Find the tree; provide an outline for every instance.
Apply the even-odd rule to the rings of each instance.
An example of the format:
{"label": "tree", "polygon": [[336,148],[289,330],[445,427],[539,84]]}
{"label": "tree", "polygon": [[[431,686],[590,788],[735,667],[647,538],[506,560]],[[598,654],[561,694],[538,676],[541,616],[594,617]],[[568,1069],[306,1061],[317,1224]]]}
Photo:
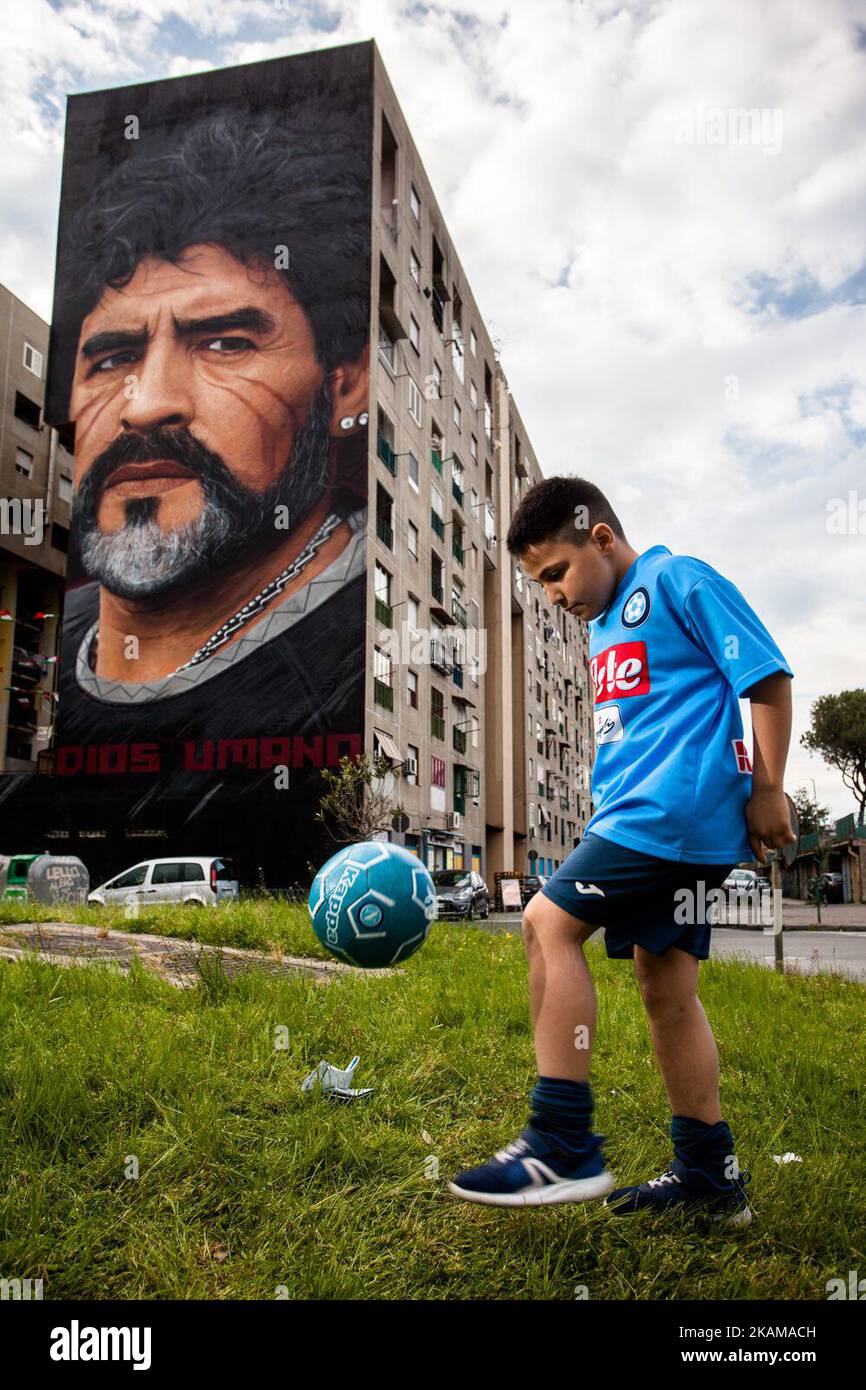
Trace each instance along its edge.
{"label": "tree", "polygon": [[853,792],[859,811],[859,820],[862,821],[866,812],[866,689],[859,688],[834,695],[823,695],[811,707],[811,728],[801,736],[801,744],[811,751],[819,753],[827,763],[841,771],[843,783]]}
{"label": "tree", "polygon": [[[369,840],[392,827],[395,817],[406,815],[402,805],[393,805],[381,784],[391,769],[389,761],[381,755],[372,760],[364,753],[354,759],[345,754],[340,760],[338,770],[322,769],[322,777],[329,789],[321,798],[314,818],[322,822],[331,838],[339,845]],[[333,829],[326,824],[328,816],[333,821]]]}
{"label": "tree", "polygon": [[792,797],[797,811],[800,834],[805,835],[815,833],[821,834],[829,832],[831,826],[831,813],[829,807],[822,806],[810,796],[806,786],[800,786],[795,791]]}

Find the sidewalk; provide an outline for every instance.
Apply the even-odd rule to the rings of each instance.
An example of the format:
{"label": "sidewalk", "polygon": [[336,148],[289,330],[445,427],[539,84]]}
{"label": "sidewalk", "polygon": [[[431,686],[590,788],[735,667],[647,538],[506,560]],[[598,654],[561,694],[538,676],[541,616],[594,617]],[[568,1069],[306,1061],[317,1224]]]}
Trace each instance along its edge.
{"label": "sidewalk", "polygon": [[[866,932],[866,903],[821,904],[821,924],[819,929],[816,904],[785,898],[783,902],[783,926],[785,930],[859,931]],[[491,913],[487,922],[474,925],[488,925],[520,932],[522,912],[513,910],[506,913]],[[738,920],[732,913],[730,922],[726,924],[724,910],[719,924],[749,928],[745,904]],[[754,929],[758,929],[767,923],[755,922]]]}

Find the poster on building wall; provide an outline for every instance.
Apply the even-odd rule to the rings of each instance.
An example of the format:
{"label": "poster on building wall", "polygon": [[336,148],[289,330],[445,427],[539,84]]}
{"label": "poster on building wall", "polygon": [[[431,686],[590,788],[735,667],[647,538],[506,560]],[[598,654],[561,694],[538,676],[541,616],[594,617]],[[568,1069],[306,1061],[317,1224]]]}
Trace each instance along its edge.
{"label": "poster on building wall", "polygon": [[363,747],[366,485],[369,369],[372,45],[348,47],[73,97],[68,106],[46,410],[48,423],[74,426],[75,468],[54,764],[57,784],[98,786],[129,822],[157,824],[168,807],[179,825],[248,796],[288,795],[315,770]]}

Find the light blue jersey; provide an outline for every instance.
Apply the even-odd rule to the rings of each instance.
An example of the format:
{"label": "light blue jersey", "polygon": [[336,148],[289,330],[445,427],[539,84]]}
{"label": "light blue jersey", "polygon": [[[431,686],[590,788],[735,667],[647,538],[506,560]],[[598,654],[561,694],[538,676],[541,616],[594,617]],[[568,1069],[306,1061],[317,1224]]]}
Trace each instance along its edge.
{"label": "light blue jersey", "polygon": [[779,648],[737,588],[706,563],[656,545],[638,557],[622,579],[603,614],[589,622],[591,683],[594,687],[596,757],[592,777],[594,813],[585,830],[647,855],[690,862],[729,864],[753,858],[743,812],[751,793],[751,763],[744,741],[739,700],[751,686],[774,672],[793,674]]}

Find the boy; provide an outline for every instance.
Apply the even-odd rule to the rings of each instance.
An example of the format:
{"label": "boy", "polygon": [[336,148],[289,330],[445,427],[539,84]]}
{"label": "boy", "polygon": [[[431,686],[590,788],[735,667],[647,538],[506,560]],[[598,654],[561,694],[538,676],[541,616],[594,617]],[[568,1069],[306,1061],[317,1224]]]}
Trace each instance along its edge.
{"label": "boy", "polygon": [[[448,1188],[463,1199],[501,1206],[542,1205],[601,1197],[617,1214],[674,1206],[740,1225],[751,1219],[728,1125],[720,1116],[718,1051],[696,989],[699,962],[710,954],[705,900],[740,860],[766,861],[764,849],[794,841],[782,781],[791,728],[791,670],[768,632],[734,586],[706,563],[657,545],[640,554],[630,545],[608,501],[596,485],[574,477],[551,477],[530,488],[515,512],[505,543],[530,580],[542,584],[548,601],[588,622],[597,750],[592,775],[594,811],[582,840],[525,909],[523,923],[538,1074],[528,1124],[520,1136],[481,1167],[460,1173]],[[617,1190],[601,1156],[604,1136],[592,1132],[593,1098],[588,1078],[596,1015],[595,992],[583,952],[584,941],[601,926],[608,957],[632,959],[672,1112],[673,1162],[660,1177]],[[755,767],[745,749],[738,697],[751,699]]]}

